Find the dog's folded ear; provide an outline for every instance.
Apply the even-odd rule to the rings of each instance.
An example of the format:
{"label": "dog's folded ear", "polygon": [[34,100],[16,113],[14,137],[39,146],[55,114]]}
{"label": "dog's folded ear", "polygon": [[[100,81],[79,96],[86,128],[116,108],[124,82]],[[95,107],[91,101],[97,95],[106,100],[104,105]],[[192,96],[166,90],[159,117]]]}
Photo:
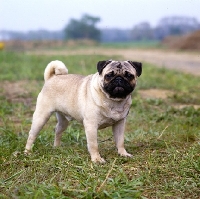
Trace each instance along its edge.
{"label": "dog's folded ear", "polygon": [[106,60],[104,61],[99,61],[97,64],[97,69],[99,73],[99,76],[101,74],[103,70],[108,64],[112,62],[112,60]]}
{"label": "dog's folded ear", "polygon": [[128,62],[135,68],[138,78],[142,73],[142,63],[133,61],[129,61],[128,59]]}

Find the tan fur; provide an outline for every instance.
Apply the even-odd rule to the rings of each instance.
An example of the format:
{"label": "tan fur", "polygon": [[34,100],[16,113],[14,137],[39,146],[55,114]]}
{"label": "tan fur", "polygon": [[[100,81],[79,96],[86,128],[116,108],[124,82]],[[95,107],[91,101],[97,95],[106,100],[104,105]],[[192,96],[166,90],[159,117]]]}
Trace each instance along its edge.
{"label": "tan fur", "polygon": [[46,81],[52,77],[54,75],[64,75],[68,74],[68,71],[66,67],[63,62],[56,60],[57,61],[53,61],[48,64],[45,70],[44,75],[44,80]]}
{"label": "tan fur", "polygon": [[[46,67],[44,75],[45,83],[37,99],[36,109],[33,115],[33,120],[26,146],[25,152],[29,152],[38,134],[53,112],[56,112],[56,114],[58,121],[55,132],[55,137],[54,146],[59,146],[62,133],[67,127],[70,120],[75,119],[84,125],[87,141],[88,149],[90,153],[92,161],[97,162],[106,162],[100,155],[98,150],[97,135],[97,130],[108,126],[112,126],[114,137],[119,154],[123,156],[131,156],[131,154],[127,153],[124,147],[124,131],[126,118],[131,104],[131,95],[129,95],[124,99],[110,99],[102,88],[105,74],[111,70],[113,70],[111,66],[105,68],[102,75],[98,73],[92,74],[94,75],[85,76],[69,74],[67,69],[63,63],[59,61],[53,61]],[[125,69],[131,71],[136,77],[136,70],[131,66],[130,69]]]}

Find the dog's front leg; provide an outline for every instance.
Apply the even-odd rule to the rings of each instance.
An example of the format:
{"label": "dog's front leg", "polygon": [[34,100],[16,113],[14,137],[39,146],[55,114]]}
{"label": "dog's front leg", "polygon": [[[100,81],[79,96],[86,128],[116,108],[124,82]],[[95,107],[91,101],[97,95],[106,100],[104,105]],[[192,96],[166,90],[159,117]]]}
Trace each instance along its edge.
{"label": "dog's front leg", "polygon": [[94,162],[105,163],[105,160],[102,158],[101,157],[99,153],[98,147],[97,136],[97,125],[93,123],[90,121],[88,121],[88,122],[84,120],[84,126],[86,135],[87,143],[88,150],[91,156],[91,160]]}
{"label": "dog's front leg", "polygon": [[127,152],[125,148],[124,147],[124,135],[125,125],[126,119],[123,119],[119,121],[112,126],[112,127],[114,138],[118,152],[121,156],[132,157],[132,155],[128,153]]}

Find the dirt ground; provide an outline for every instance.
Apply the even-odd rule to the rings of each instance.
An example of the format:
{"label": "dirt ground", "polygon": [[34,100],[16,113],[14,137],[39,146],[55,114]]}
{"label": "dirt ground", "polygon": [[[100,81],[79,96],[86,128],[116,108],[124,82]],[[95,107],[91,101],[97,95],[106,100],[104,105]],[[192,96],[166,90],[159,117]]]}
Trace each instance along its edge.
{"label": "dirt ground", "polygon": [[81,49],[71,50],[55,51],[51,50],[46,51],[42,50],[36,51],[31,51],[28,53],[32,54],[36,54],[40,55],[42,54],[55,55],[60,54],[64,55],[91,54],[99,54],[109,56],[110,56],[111,59],[113,55],[119,55],[124,57],[124,59],[132,60],[151,63],[159,67],[165,67],[171,69],[177,70],[199,76],[200,74],[200,52],[182,52],[173,50],[169,50],[147,49],[111,49],[107,49],[90,47],[89,49]]}

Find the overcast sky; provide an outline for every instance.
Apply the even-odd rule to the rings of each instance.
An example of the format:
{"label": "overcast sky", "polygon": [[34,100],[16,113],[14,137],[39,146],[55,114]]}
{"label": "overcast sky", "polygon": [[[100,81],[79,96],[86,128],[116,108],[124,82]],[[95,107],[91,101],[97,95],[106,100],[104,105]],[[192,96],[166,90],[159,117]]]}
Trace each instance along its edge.
{"label": "overcast sky", "polygon": [[171,16],[184,16],[195,17],[200,23],[200,0],[0,0],[0,30],[9,30],[24,31],[44,29],[49,30],[62,30],[71,18],[79,19],[85,13],[95,16],[100,17],[101,21],[98,25],[98,27],[105,28],[131,28],[135,25],[141,22],[148,21],[154,27],[162,17]]}

